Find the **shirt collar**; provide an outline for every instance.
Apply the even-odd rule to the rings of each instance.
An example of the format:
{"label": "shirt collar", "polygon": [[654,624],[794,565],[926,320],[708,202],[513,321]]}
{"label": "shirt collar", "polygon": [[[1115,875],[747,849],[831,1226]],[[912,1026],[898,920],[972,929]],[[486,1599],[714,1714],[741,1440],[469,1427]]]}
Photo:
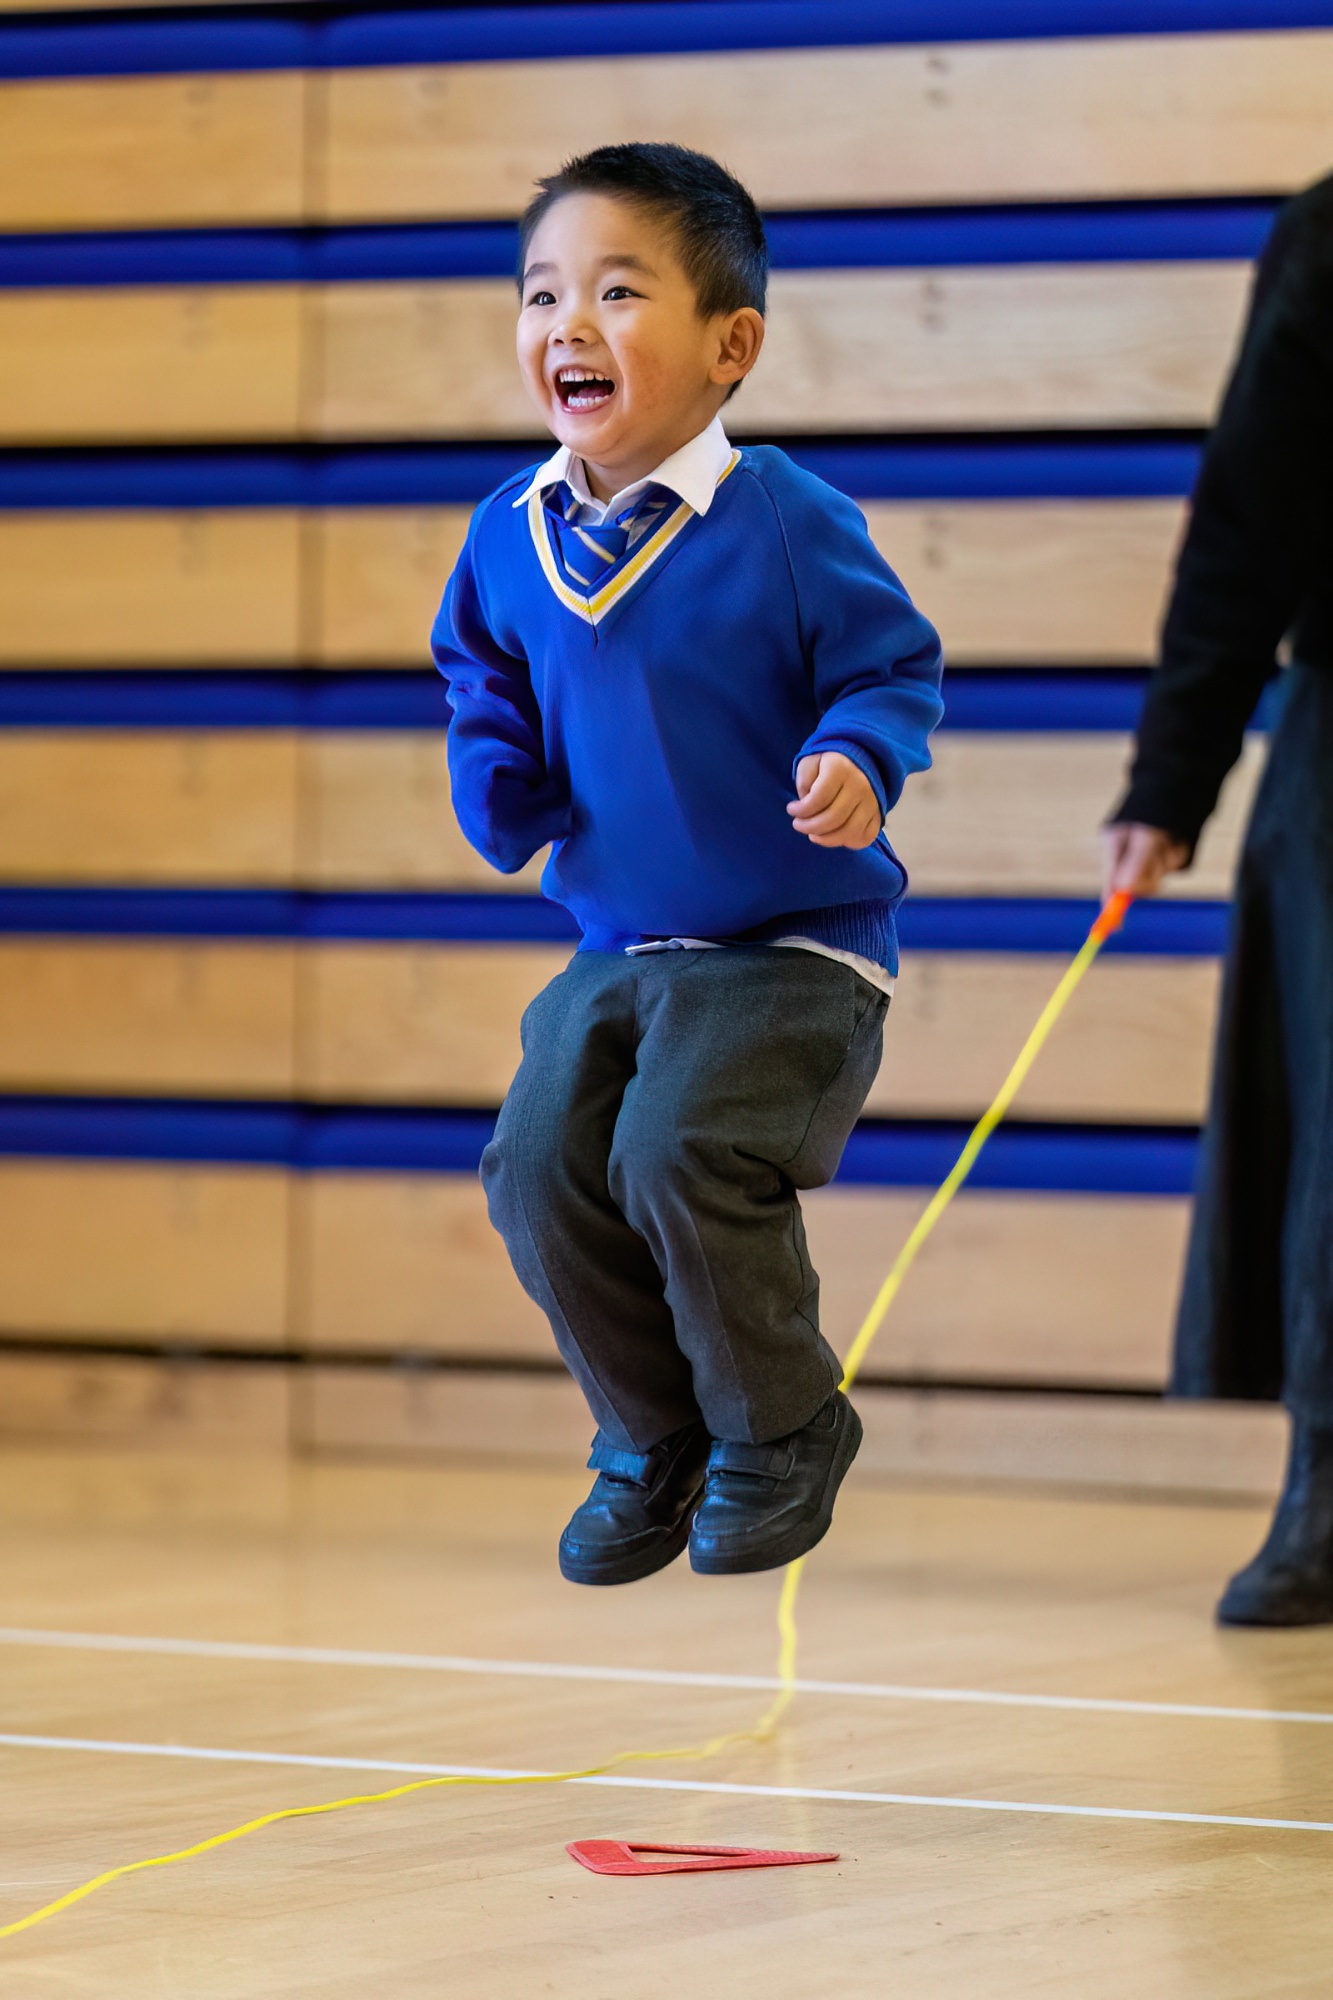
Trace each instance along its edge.
{"label": "shirt collar", "polygon": [[[620,491],[608,506],[608,513],[618,512],[649,483],[665,486],[702,516],[707,514],[720,481],[733,455],[719,415],[699,434],[661,463],[651,474]],[[563,445],[539,469],[512,505],[523,506],[534,492],[544,493],[563,479],[578,500],[599,505],[589,493],[582,461]]]}

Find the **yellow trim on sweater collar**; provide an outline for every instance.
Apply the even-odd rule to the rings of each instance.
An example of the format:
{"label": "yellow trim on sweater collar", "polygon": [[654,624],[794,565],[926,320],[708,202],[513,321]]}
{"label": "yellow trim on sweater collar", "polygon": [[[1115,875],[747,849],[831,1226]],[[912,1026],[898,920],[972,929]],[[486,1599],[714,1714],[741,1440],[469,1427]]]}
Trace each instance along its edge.
{"label": "yellow trim on sweater collar", "polygon": [[[552,544],[552,529],[547,517],[542,492],[533,488],[528,497],[528,521],[532,539],[547,580],[555,595],[566,607],[595,627],[661,556],[696,513],[683,499],[644,541],[612,579],[587,597],[573,590],[559,573]],[[717,482],[719,487],[740,462],[740,452],[735,450]]]}

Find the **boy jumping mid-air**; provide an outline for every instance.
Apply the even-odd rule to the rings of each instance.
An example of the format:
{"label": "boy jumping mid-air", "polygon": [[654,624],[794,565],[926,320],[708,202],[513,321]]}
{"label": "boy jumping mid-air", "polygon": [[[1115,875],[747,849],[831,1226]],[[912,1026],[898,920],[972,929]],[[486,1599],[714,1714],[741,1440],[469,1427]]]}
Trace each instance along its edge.
{"label": "boy jumping mid-air", "polygon": [[546,180],[523,218],[517,351],[527,392],[561,447],[544,466],[508,480],[478,508],[432,635],[453,710],[448,742],[455,810],[467,838],[497,868],[512,873],[550,843],[543,889],[580,923],[580,950],[526,1011],[522,1062],[481,1165],[492,1218],[596,1418],[595,1484],[561,1536],[561,1571],[582,1584],[626,1583],[665,1567],[688,1545],[693,1568],[712,1575],[767,1569],[799,1557],[822,1537],[862,1434],[820,1322],[796,1190],[829,1181],[875,1075],[897,962],[894,915],[907,881],[881,829],[909,773],[929,766],[928,735],[941,716],[939,641],[872,544],[856,506],[771,447],[732,449],[719,414],[763,344],[767,252],[761,218],[745,189],[713,160],[672,145],[620,145],[589,153]]}

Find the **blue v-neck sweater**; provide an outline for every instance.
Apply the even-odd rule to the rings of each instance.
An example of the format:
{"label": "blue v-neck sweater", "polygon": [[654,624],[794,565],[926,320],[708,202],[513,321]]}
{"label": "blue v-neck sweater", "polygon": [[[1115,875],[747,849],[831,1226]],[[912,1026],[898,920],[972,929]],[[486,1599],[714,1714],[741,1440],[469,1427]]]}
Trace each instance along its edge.
{"label": "blue v-neck sweater", "polygon": [[523,499],[531,472],[509,480],[479,506],[432,632],[433,654],[450,690],[448,749],[455,812],[468,841],[499,870],[513,873],[550,842],[542,889],[580,923],[583,949],[609,950],[674,936],[723,941],[799,935],[898,968],[893,916],[907,878],[884,835],[864,850],[819,848],[794,830],[786,810],[801,756],[841,750],[865,772],[887,814],[911,772],[929,767],[928,735],[942,715],[940,642],[873,545],[858,508],[772,447],[739,451],[703,517],[682,502],[592,591],[572,587],[539,494]]}

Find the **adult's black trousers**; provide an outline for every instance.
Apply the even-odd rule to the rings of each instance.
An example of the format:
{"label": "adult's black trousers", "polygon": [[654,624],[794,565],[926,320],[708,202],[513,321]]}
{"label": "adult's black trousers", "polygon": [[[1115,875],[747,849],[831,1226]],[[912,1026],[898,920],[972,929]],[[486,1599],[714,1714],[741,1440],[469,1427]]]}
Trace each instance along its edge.
{"label": "adult's black trousers", "polygon": [[1296,1417],[1333,1427],[1333,668],[1297,666],[1286,673],[1279,718],[1242,853],[1220,1015],[1210,1110],[1202,1144],[1197,1197],[1176,1334],[1172,1389],[1181,1395],[1283,1400]]}

